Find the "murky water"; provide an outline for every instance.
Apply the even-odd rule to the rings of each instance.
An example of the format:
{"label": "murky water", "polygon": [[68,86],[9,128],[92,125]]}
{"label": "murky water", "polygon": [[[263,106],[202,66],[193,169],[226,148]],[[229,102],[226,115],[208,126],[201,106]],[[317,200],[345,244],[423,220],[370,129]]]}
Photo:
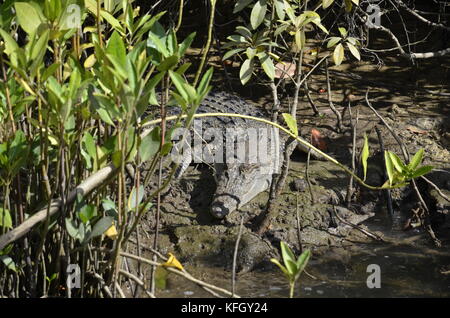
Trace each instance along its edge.
{"label": "murky water", "polygon": [[[307,271],[311,276],[303,274],[296,289],[296,297],[450,297],[450,275],[446,275],[441,272],[449,269],[450,263],[450,252],[447,245],[439,249],[425,245],[426,237],[417,233],[406,233],[389,224],[384,220],[373,218],[368,225],[371,230],[382,230],[387,237],[400,239],[407,237],[411,243],[399,245],[388,243],[383,243],[359,245],[352,247],[352,252],[343,257],[341,251],[331,251],[320,258],[313,258],[307,266]],[[287,297],[289,293],[285,279],[281,272],[277,270],[269,271],[256,271],[239,276],[236,283],[236,294],[245,297]],[[195,285],[171,274],[168,279],[166,288],[157,290],[158,297],[210,297],[211,295]],[[194,276],[221,287],[231,289],[231,272],[220,268],[194,268],[188,266],[188,269]],[[367,284],[368,277],[374,271],[366,272],[370,264],[378,264],[380,271],[380,288],[369,288]]]}

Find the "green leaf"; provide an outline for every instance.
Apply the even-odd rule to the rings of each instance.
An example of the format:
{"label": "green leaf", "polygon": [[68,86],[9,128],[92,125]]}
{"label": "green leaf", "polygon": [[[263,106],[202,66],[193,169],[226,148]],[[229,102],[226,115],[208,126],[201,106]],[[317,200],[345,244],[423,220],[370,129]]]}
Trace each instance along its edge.
{"label": "green leaf", "polygon": [[274,79],[275,75],[275,68],[272,60],[268,54],[264,52],[262,52],[257,55],[260,61],[264,71],[268,77],[272,80]]}
{"label": "green leaf", "polygon": [[295,33],[295,42],[298,50],[300,50],[303,48],[304,48],[306,41],[305,33],[303,29],[298,29]]}
{"label": "green leaf", "polygon": [[408,165],[408,169],[413,172],[422,161],[423,159],[424,149],[422,148],[415,154]]}
{"label": "green leaf", "polygon": [[395,153],[388,151],[389,155],[390,158],[392,163],[395,168],[399,173],[403,173],[406,169],[405,169],[406,167],[404,163],[402,161]]}
{"label": "green leaf", "polygon": [[104,198],[103,200],[102,198],[102,207],[106,214],[106,215],[111,216],[117,216],[117,209],[116,205],[113,201],[108,198]]}
{"label": "green leaf", "polygon": [[169,71],[169,75],[172,81],[176,87],[178,91],[181,95],[186,101],[189,101],[189,94],[186,89],[184,83],[185,85],[185,82],[182,76],[179,74],[170,70]]}
{"label": "green leaf", "polygon": [[283,260],[286,266],[286,261],[289,260],[293,262],[295,265],[295,257],[292,251],[288,245],[285,242],[281,241],[280,244],[282,255]]}
{"label": "green leaf", "polygon": [[432,171],[434,167],[433,166],[425,165],[420,167],[412,173],[412,178],[416,178],[424,175]]}
{"label": "green leaf", "polygon": [[340,37],[331,37],[328,42],[327,44],[327,48],[330,48],[334,46],[340,41],[343,39]]}
{"label": "green leaf", "polygon": [[178,52],[179,56],[183,56],[188,48],[189,48],[196,35],[196,32],[194,32],[190,34],[186,37],[180,45],[179,48]]}
{"label": "green leaf", "polygon": [[128,211],[131,211],[137,207],[138,207],[142,200],[144,196],[145,192],[145,187],[141,185],[139,185],[138,189],[140,190],[136,191],[136,187],[133,187],[128,199],[128,205],[127,203],[128,209]]}
{"label": "green leaf", "polygon": [[242,10],[246,8],[253,0],[238,0],[235,5],[233,12],[233,13],[237,13]]}
{"label": "green leaf", "polygon": [[139,154],[141,158],[142,161],[146,161],[153,157],[158,151],[160,146],[160,129],[159,127],[155,127],[151,132],[142,139],[139,149]]}
{"label": "green leaf", "polygon": [[202,78],[197,88],[197,91],[199,95],[204,96],[206,93],[211,79],[213,74],[214,69],[215,68],[211,67],[205,73]]}
{"label": "green leaf", "polygon": [[107,230],[110,228],[114,221],[113,218],[109,216],[106,216],[97,221],[92,230],[86,238],[83,243],[85,244],[89,242],[91,239],[101,235]]}
{"label": "green leaf", "polygon": [[360,60],[361,59],[359,50],[352,44],[348,42],[346,44],[348,47],[353,56],[358,60]]}
{"label": "green leaf", "polygon": [[347,35],[348,34],[346,29],[342,27],[339,27],[338,29],[342,37],[345,38]]}
{"label": "green leaf", "polygon": [[159,22],[155,22],[153,26],[153,27],[149,33],[149,37],[147,41],[147,46],[157,49],[164,57],[166,57],[170,56],[165,44],[166,42],[166,37],[165,32],[163,28]]}
{"label": "green leaf", "polygon": [[15,264],[15,263],[12,258],[7,255],[2,255],[1,254],[0,259],[7,268],[12,271],[17,272],[17,268]]}
{"label": "green leaf", "polygon": [[254,65],[254,64],[253,60],[247,59],[246,59],[241,66],[240,71],[240,78],[242,85],[244,85],[251,79],[253,71]]}
{"label": "green leaf", "polygon": [[42,12],[38,6],[35,6],[30,3],[26,2],[15,2],[14,5],[18,22],[22,29],[29,35],[37,31],[39,26],[46,20]]}
{"label": "green leaf", "polygon": [[84,135],[82,142],[84,143],[86,149],[89,156],[95,160],[96,156],[97,158],[96,146],[95,142],[92,136],[89,132],[86,132]]}
{"label": "green leaf", "polygon": [[284,264],[285,264],[288,271],[290,275],[289,276],[291,281],[295,276],[296,276],[298,271],[297,269],[296,262],[289,259],[285,260],[284,259]]}
{"label": "green leaf", "polygon": [[252,38],[252,34],[250,30],[247,28],[243,26],[237,26],[236,28],[236,32],[243,36],[247,38]]}
{"label": "green leaf", "polygon": [[336,65],[340,65],[342,62],[344,58],[344,49],[342,44],[340,42],[336,47],[333,54],[333,58]]}
{"label": "green leaf", "polygon": [[361,160],[363,168],[363,172],[364,178],[363,177],[364,182],[366,180],[367,170],[367,162],[369,155],[369,146],[368,137],[365,133],[364,135],[364,144],[362,149]]}
{"label": "green leaf", "polygon": [[7,32],[0,28],[0,36],[2,37],[5,44],[5,48],[4,52],[9,56],[13,53],[19,49],[19,47],[18,45],[11,35]]}
{"label": "green leaf", "polygon": [[101,10],[101,16],[112,26],[114,30],[122,34],[124,34],[125,33],[123,28],[119,21],[112,15],[108,12],[104,10]]}
{"label": "green leaf", "polygon": [[244,48],[237,48],[230,50],[224,54],[223,58],[221,59],[224,60],[225,60],[236,54],[245,50]]}
{"label": "green leaf", "polygon": [[0,227],[8,228],[12,228],[12,219],[9,211],[0,207]]}
{"label": "green leaf", "polygon": [[66,217],[65,221],[67,233],[74,239],[79,239],[80,237],[80,235],[78,227],[76,225],[74,220],[67,218]]}
{"label": "green leaf", "polygon": [[389,155],[388,151],[385,150],[384,157],[385,159],[386,171],[388,175],[389,181],[389,185],[392,185],[394,177],[394,173],[395,173],[394,169],[393,164]]}
{"label": "green leaf", "polygon": [[283,1],[284,0],[274,0],[274,3],[277,15],[279,19],[283,21],[285,17],[285,5]]}
{"label": "green leaf", "polygon": [[350,12],[352,9],[352,1],[354,0],[344,0],[345,6],[345,8],[346,12]]}
{"label": "green leaf", "polygon": [[283,113],[282,115],[290,131],[296,136],[298,136],[298,129],[296,119],[291,116],[291,114],[287,113]]}
{"label": "green leaf", "polygon": [[306,266],[311,256],[311,254],[310,250],[305,250],[299,257],[297,260],[296,264],[297,268],[296,279],[299,276]]}
{"label": "green leaf", "polygon": [[328,8],[332,3],[333,5],[334,0],[323,0],[322,2],[322,6],[324,10],[325,9]]}
{"label": "green leaf", "polygon": [[255,4],[252,10],[250,18],[250,22],[253,29],[256,29],[264,20],[267,10],[267,0],[258,0]]}
{"label": "green leaf", "polygon": [[79,214],[80,220],[85,224],[87,224],[93,217],[97,216],[97,207],[91,204],[84,204],[82,208],[80,209]]}
{"label": "green leaf", "polygon": [[285,266],[282,265],[277,259],[273,258],[271,258],[270,261],[278,266],[287,277],[290,277],[290,274]]}
{"label": "green leaf", "polygon": [[122,39],[122,38],[117,31],[114,31],[109,40],[106,49],[106,53],[111,55],[115,57],[122,67],[123,68],[125,68],[126,64],[126,50],[125,45]]}
{"label": "green leaf", "polygon": [[179,58],[178,54],[175,54],[163,59],[161,63],[157,66],[158,71],[163,72],[167,71],[174,68],[177,64],[179,62]]}

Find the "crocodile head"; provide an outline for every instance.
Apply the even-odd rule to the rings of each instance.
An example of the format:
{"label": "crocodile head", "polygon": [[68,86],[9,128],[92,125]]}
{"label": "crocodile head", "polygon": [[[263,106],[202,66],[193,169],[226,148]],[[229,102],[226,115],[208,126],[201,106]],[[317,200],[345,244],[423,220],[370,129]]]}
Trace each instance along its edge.
{"label": "crocodile head", "polygon": [[225,217],[230,213],[244,205],[251,200],[257,195],[267,189],[271,183],[272,175],[267,169],[269,167],[259,164],[215,164],[216,172],[215,176],[216,178],[217,188],[211,206],[211,212],[214,217],[221,219]]}

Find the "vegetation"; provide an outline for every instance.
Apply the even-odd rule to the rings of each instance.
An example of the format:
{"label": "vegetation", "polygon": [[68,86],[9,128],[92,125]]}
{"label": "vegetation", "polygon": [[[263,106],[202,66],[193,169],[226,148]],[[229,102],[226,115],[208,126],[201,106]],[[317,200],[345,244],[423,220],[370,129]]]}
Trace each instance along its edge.
{"label": "vegetation", "polygon": [[[125,252],[125,246],[147,212],[156,218],[154,250],[157,246],[161,192],[168,187],[178,166],[173,166],[167,176],[162,177],[162,160],[172,149],[171,134],[175,127],[189,128],[203,99],[211,89],[214,68],[208,66],[208,54],[213,43],[214,12],[221,1],[207,0],[209,13],[207,33],[187,32],[183,26],[184,1],[179,1],[172,12],[157,3],[147,13],[148,4],[118,0],[46,0],[24,1],[6,0],[0,7],[0,296],[17,297],[63,296],[68,297],[116,297],[124,295],[119,283],[126,279],[132,281],[150,296],[155,296],[154,283],[148,292],[142,281],[123,269],[123,258],[134,258]],[[386,167],[389,179],[384,186],[368,185],[357,173],[298,136],[296,116],[299,93],[314,70],[330,57],[337,66],[346,58],[361,59],[361,36],[355,34],[354,21],[347,22],[346,27],[338,27],[324,19],[327,14],[356,12],[360,0],[333,1],[255,0],[238,0],[233,7],[233,15],[241,17],[233,35],[227,36],[222,60],[235,59],[239,64],[239,78],[242,85],[256,81],[270,88],[273,99],[272,122],[266,122],[281,129],[299,142],[318,152],[353,176],[355,180],[372,189],[390,189],[405,185],[430,171],[431,166],[420,166],[424,151],[420,151],[406,164],[394,153],[386,151]],[[281,249],[284,265],[274,260],[288,278],[292,297],[295,284],[309,259],[310,252],[306,251],[296,260],[289,247],[282,242]],[[315,63],[308,74],[302,71],[308,42],[312,39],[324,41],[327,54]],[[134,259],[154,266],[165,266],[170,271],[198,283],[171,254],[169,261],[156,251],[154,260]],[[284,123],[278,123],[280,109],[280,83],[292,82],[294,103],[289,113],[283,113]],[[69,264],[80,264],[81,289],[64,288],[69,274],[66,270]],[[284,183],[288,165],[287,158],[284,172],[275,178],[279,187],[272,189],[273,207]],[[168,104],[180,106],[180,116],[166,117],[166,108]],[[204,50],[198,60],[188,53],[194,43]],[[369,146],[366,138],[361,164],[367,168]],[[140,171],[144,164],[149,167],[145,181],[141,182]],[[205,288],[230,296],[228,291],[204,284]],[[158,106],[158,114],[147,114],[149,104]],[[158,185],[150,192],[144,191],[156,177]],[[128,166],[134,167],[131,184],[127,180]],[[308,54],[318,55],[319,49]],[[150,130],[145,127],[160,125]]]}

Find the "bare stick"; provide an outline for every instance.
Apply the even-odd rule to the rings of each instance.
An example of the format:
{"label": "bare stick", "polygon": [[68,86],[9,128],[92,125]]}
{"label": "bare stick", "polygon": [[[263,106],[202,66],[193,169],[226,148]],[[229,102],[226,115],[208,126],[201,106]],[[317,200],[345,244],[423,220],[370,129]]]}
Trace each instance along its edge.
{"label": "bare stick", "polygon": [[305,171],[305,177],[308,185],[309,193],[310,191],[311,204],[313,205],[315,204],[315,200],[314,195],[312,189],[312,187],[309,176],[309,171],[310,159],[311,151],[309,150],[307,154],[307,161]]}
{"label": "bare stick", "polygon": [[238,235],[235,246],[233,258],[232,273],[232,297],[235,293],[235,286],[236,266],[237,256],[239,245],[240,240],[242,235],[243,226],[244,216],[242,216],[239,228]]}
{"label": "bare stick", "polygon": [[[181,270],[170,267],[165,267],[167,271],[176,274],[185,278],[203,287],[209,288],[209,289],[217,291],[234,298],[239,298],[241,297],[227,290],[205,282],[195,278],[191,275],[185,270],[181,271]],[[154,266],[161,266],[162,264],[153,261],[145,258],[134,255],[129,253],[121,252],[120,256],[131,258],[144,263]]]}
{"label": "bare stick", "polygon": [[327,89],[327,93],[329,106],[330,108],[336,116],[337,118],[336,128],[339,133],[342,129],[342,123],[341,125],[342,120],[340,112],[338,112],[334,105],[332,101],[331,90],[331,86],[330,81],[328,64],[328,60],[326,58],[326,71]]}
{"label": "bare stick", "polygon": [[301,231],[301,227],[299,213],[299,208],[298,195],[298,191],[296,194],[296,214],[297,230],[298,244],[299,248],[299,252],[301,255],[303,251],[302,244]]}
{"label": "bare stick", "polygon": [[364,229],[363,229],[359,226],[349,222],[341,218],[338,214],[334,205],[333,207],[333,212],[337,219],[341,222],[354,228],[358,230],[364,234],[375,240],[380,241],[384,241],[381,237]]}
{"label": "bare stick", "polygon": [[[356,166],[356,138],[357,130],[356,132],[359,116],[359,110],[357,110],[356,116],[355,123],[353,123],[351,107],[350,101],[348,101],[348,107],[350,118],[350,124],[352,131],[352,161],[351,163],[352,167],[352,171],[355,172]],[[349,207],[351,202],[351,200],[353,193],[353,176],[350,176],[349,184],[348,184],[346,197],[346,201],[347,207]]]}
{"label": "bare stick", "polygon": [[147,295],[151,298],[156,298],[153,293],[152,293],[147,290],[146,290],[144,282],[136,276],[127,271],[121,269],[120,271],[119,269],[119,274],[121,274],[126,277],[134,281],[137,285],[141,287]]}
{"label": "bare stick", "polygon": [[[12,242],[20,238],[27,233],[37,224],[44,220],[47,216],[47,210],[50,217],[57,213],[62,205],[62,199],[53,200],[49,205],[50,208],[45,207],[27,219],[21,224],[12,230],[0,236],[0,250]],[[112,176],[115,175],[117,169],[111,162],[107,167],[103,168],[92,175],[70,192],[67,198],[66,205],[73,203],[78,193],[80,193],[83,197],[102,184]]]}

